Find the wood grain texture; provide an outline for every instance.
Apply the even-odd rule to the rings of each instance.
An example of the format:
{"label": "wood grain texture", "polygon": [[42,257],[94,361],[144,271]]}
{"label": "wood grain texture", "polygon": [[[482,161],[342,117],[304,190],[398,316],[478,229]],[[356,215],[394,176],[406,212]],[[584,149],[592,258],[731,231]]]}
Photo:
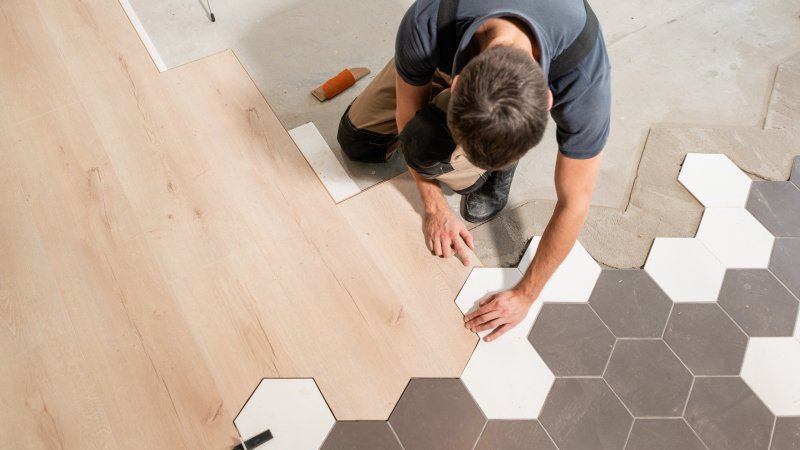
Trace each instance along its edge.
{"label": "wood grain texture", "polygon": [[453,261],[430,257],[422,241],[418,199],[411,178],[402,176],[336,206],[233,54],[229,51],[162,73],[157,72],[119,4],[112,0],[11,0],[0,3],[0,161],[0,389],[0,448],[226,448],[234,443],[233,418],[262,377],[314,377],[337,419],[345,420],[386,419],[410,377],[457,377],[475,345],[475,337],[462,328],[461,316],[453,301],[470,270]]}

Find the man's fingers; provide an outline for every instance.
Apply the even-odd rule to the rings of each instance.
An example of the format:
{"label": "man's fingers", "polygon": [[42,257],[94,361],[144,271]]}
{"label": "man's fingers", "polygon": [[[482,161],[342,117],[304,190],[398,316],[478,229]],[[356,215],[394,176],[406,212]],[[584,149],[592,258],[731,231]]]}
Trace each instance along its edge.
{"label": "man's fingers", "polygon": [[470,262],[468,254],[463,244],[462,244],[458,239],[454,240],[452,245],[454,250],[457,257],[462,263],[465,266],[469,266]]}
{"label": "man's fingers", "polygon": [[437,237],[433,237],[433,252],[435,256],[441,256],[442,254],[442,246],[441,239]]}
{"label": "man's fingers", "polygon": [[442,251],[442,256],[446,258],[448,258],[453,255],[453,251],[452,246],[453,242],[449,239],[451,238],[444,236],[441,241]]}
{"label": "man's fingers", "polygon": [[503,324],[495,329],[494,331],[485,337],[485,342],[490,342],[496,339],[501,336],[507,331],[511,328],[510,324]]}
{"label": "man's fingers", "polygon": [[484,331],[488,329],[492,329],[500,326],[504,324],[503,319],[501,318],[497,318],[499,319],[492,320],[481,325],[477,327],[472,331],[477,332],[475,333]]}
{"label": "man's fingers", "polygon": [[495,310],[496,308],[495,304],[487,304],[479,307],[479,308],[465,316],[465,322],[467,322],[485,314]]}
{"label": "man's fingers", "polygon": [[466,323],[467,328],[472,329],[480,326],[488,322],[498,318],[501,316],[499,312],[495,310],[492,310],[488,312],[471,320]]}
{"label": "man's fingers", "polygon": [[467,228],[466,227],[461,230],[460,235],[461,237],[468,246],[468,247],[474,251],[474,243],[473,238],[471,234]]}

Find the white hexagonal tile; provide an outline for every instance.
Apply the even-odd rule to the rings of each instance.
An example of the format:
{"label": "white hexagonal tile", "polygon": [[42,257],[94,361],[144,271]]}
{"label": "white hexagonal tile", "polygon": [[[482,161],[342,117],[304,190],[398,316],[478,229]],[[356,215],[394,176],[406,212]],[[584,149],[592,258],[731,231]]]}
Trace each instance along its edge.
{"label": "white hexagonal tile", "polygon": [[319,448],[332,428],[335,420],[313,379],[263,379],[235,419],[234,423],[243,439],[248,439],[268,429],[272,432],[273,439],[269,441],[268,448],[278,450],[287,450]]}
{"label": "white hexagonal tile", "polygon": [[[600,266],[577,240],[572,249],[560,266],[556,270],[541,292],[540,297],[544,302],[587,302],[594,288],[601,271]],[[524,274],[532,262],[542,237],[535,235],[517,267]]]}
{"label": "white hexagonal tile", "polygon": [[727,156],[719,154],[688,153],[685,159],[679,175],[678,179],[705,207],[743,207],[747,200],[752,180],[731,161]]}
{"label": "white hexagonal tile", "polygon": [[[473,268],[470,274],[455,301],[461,312],[465,315],[478,308],[480,302],[492,294],[515,287],[523,275],[515,268]],[[532,326],[535,316],[536,308],[532,307],[525,320],[507,332],[504,337],[511,336],[526,337]],[[493,330],[486,330],[477,334],[482,338]],[[534,305],[541,303],[537,300]]]}
{"label": "white hexagonal tile", "polygon": [[697,233],[697,237],[727,268],[767,268],[770,258],[775,238],[750,212],[743,208],[706,208]]}
{"label": "white hexagonal tile", "polygon": [[527,340],[514,338],[508,339],[504,337],[492,342],[480,341],[467,365],[461,378],[488,419],[533,419],[537,418],[555,378],[550,370]]}
{"label": "white hexagonal tile", "polygon": [[775,415],[786,416],[800,415],[800,342],[790,336],[783,338],[751,338],[745,355],[741,376],[750,387],[764,402]]}
{"label": "white hexagonal tile", "polygon": [[696,238],[656,238],[647,259],[644,269],[674,302],[716,302],[726,270],[724,265]]}

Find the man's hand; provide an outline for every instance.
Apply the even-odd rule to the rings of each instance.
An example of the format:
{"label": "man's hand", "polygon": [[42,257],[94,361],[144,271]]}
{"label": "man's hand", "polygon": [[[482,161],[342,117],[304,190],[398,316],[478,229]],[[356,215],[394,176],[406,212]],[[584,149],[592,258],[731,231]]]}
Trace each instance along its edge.
{"label": "man's hand", "polygon": [[465,326],[475,333],[494,328],[494,331],[485,337],[486,342],[493,341],[518,324],[525,318],[532,303],[522,292],[515,289],[512,289],[495,294],[480,302],[479,308],[465,317]]}
{"label": "man's hand", "polygon": [[423,229],[426,245],[433,255],[445,258],[452,256],[454,253],[464,266],[468,266],[470,262],[467,249],[475,250],[472,236],[463,223],[447,208],[441,211],[432,213],[427,213],[424,218]]}

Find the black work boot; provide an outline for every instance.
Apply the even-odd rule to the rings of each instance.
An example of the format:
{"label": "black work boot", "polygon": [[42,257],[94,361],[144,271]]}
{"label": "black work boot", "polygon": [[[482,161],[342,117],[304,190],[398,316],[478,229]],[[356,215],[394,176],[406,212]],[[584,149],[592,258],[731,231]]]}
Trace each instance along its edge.
{"label": "black work boot", "polygon": [[487,221],[496,216],[507,204],[513,177],[517,164],[515,163],[511,168],[501,171],[491,172],[486,182],[476,191],[462,196],[460,206],[460,212],[463,218],[472,223],[478,223]]}

